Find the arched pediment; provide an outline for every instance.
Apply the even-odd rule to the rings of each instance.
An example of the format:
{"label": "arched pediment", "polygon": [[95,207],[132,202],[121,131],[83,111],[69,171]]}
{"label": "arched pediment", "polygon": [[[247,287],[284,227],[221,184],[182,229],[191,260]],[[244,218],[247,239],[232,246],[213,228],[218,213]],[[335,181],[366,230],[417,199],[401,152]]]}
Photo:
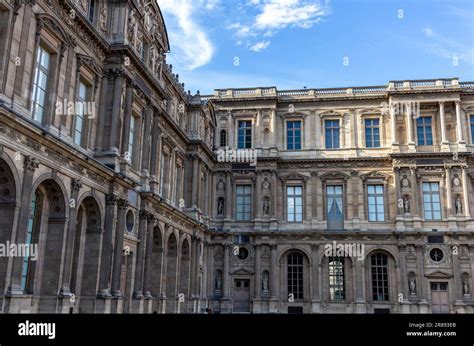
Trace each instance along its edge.
{"label": "arched pediment", "polygon": [[290,173],[280,177],[281,180],[284,181],[289,181],[293,180],[300,181],[307,181],[308,179],[308,177],[304,175],[297,173]]}
{"label": "arched pediment", "polygon": [[335,179],[339,179],[348,180],[349,178],[349,176],[348,175],[341,172],[329,172],[321,175],[320,178],[322,180]]}
{"label": "arched pediment", "polygon": [[68,46],[74,45],[74,40],[66,31],[62,26],[58,20],[52,16],[48,14],[44,13],[36,14],[37,22],[37,31],[39,32],[43,27],[47,27],[53,34],[55,34],[62,43]]}
{"label": "arched pediment", "polygon": [[364,174],[360,175],[360,178],[364,181],[368,179],[380,179],[387,180],[391,177],[389,175],[382,173],[378,171],[371,171],[371,172]]}

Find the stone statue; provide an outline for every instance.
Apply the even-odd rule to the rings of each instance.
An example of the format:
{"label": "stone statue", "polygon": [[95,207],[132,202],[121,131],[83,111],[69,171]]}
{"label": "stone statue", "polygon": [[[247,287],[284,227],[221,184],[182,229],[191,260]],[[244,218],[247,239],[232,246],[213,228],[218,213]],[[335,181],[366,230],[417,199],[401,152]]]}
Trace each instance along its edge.
{"label": "stone statue", "polygon": [[467,278],[464,278],[463,281],[463,291],[464,295],[468,295],[470,294],[469,283]]}
{"label": "stone statue", "polygon": [[102,6],[99,18],[99,26],[102,31],[105,32],[107,31],[107,16],[108,12],[107,1],[104,1]]}
{"label": "stone statue", "polygon": [[456,198],[455,203],[455,213],[457,214],[461,214],[463,213],[462,202],[460,198],[458,198],[460,197]]}
{"label": "stone statue", "polygon": [[224,200],[223,198],[219,198],[218,203],[218,215],[223,215],[224,213]]}
{"label": "stone statue", "polygon": [[268,216],[270,213],[270,209],[269,200],[268,198],[264,198],[263,201],[263,215]]}
{"label": "stone statue", "polygon": [[135,46],[135,41],[137,29],[137,24],[135,16],[136,16],[136,12],[135,9],[132,9],[129,16],[128,25],[127,38],[129,42],[130,45]]}
{"label": "stone statue", "polygon": [[408,197],[405,197],[403,200],[403,204],[404,212],[405,214],[409,214],[410,212],[410,201]]}
{"label": "stone statue", "polygon": [[416,283],[415,279],[410,279],[409,283],[409,287],[410,293],[411,295],[415,295],[416,293]]}
{"label": "stone statue", "polygon": [[264,271],[263,273],[262,286],[264,292],[268,292],[269,288],[269,281],[268,272]]}
{"label": "stone statue", "polygon": [[222,288],[222,276],[221,272],[218,272],[216,278],[216,290],[220,291]]}

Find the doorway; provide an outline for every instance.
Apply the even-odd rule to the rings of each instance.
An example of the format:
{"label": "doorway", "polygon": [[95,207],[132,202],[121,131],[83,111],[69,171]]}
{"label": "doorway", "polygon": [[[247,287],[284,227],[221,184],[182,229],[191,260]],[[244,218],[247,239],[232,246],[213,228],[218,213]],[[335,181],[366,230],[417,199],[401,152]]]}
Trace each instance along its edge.
{"label": "doorway", "polygon": [[431,290],[431,297],[432,313],[434,314],[449,313],[449,306],[448,287],[448,283],[444,282],[433,282],[430,284]]}
{"label": "doorway", "polygon": [[250,313],[250,279],[234,279],[233,302],[233,311],[240,313]]}

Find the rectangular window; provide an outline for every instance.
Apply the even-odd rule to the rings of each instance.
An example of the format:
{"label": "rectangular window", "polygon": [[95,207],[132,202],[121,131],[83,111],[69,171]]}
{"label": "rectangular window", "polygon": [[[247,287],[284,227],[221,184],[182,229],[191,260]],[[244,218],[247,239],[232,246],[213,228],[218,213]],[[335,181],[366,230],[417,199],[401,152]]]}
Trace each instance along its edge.
{"label": "rectangular window", "polygon": [[252,147],[252,122],[250,121],[239,121],[238,124],[238,149],[248,149]]}
{"label": "rectangular window", "polygon": [[287,124],[287,149],[290,150],[300,150],[301,148],[301,121],[288,121]]}
{"label": "rectangular window", "polygon": [[80,82],[79,85],[79,89],[77,101],[78,103],[76,108],[75,106],[76,113],[75,117],[74,132],[74,143],[78,145],[82,145],[82,137],[84,126],[84,120],[85,108],[84,110],[86,100],[87,88],[84,83]]}
{"label": "rectangular window", "polygon": [[433,145],[432,123],[432,118],[430,117],[421,117],[416,120],[417,126],[417,133],[418,145]]}
{"label": "rectangular window", "polygon": [[385,254],[378,253],[371,256],[371,265],[372,287],[372,297],[374,301],[389,301],[389,289],[388,266],[388,258]]}
{"label": "rectangular window", "polygon": [[384,212],[384,185],[368,185],[368,217],[369,221],[375,222],[380,221],[385,221]]}
{"label": "rectangular window", "polygon": [[327,185],[326,188],[326,205],[328,225],[328,229],[335,230],[341,230],[344,228],[343,199],[343,185]]}
{"label": "rectangular window", "polygon": [[129,162],[132,163],[134,152],[135,143],[136,123],[136,118],[133,116],[131,116],[130,119],[129,142],[128,145],[128,154]]}
{"label": "rectangular window", "polygon": [[326,120],[325,123],[326,149],[336,149],[340,148],[340,133],[339,120]]}
{"label": "rectangular window", "polygon": [[236,221],[251,221],[251,211],[252,207],[251,202],[252,189],[251,185],[238,185],[236,188],[237,203],[236,204],[237,209],[236,210]]}
{"label": "rectangular window", "polygon": [[426,182],[422,183],[423,193],[424,218],[427,220],[441,220],[441,207],[440,198],[439,183]]}
{"label": "rectangular window", "polygon": [[297,252],[293,252],[288,255],[287,260],[287,272],[288,292],[289,296],[291,294],[295,300],[302,300],[304,297],[304,293],[303,288],[304,288],[303,265],[303,255]]}
{"label": "rectangular window", "polygon": [[[31,245],[33,242],[33,232],[35,225],[35,220],[37,217],[36,213],[37,205],[37,198],[35,193],[33,195],[30,207],[30,215],[28,221],[27,227],[27,231],[26,244]],[[30,262],[30,257],[28,252],[23,259],[22,275],[21,280],[21,286],[22,290],[27,291]]]}
{"label": "rectangular window", "polygon": [[302,191],[302,186],[292,186],[287,188],[287,222],[302,222],[303,216],[303,207],[302,198],[303,200]]}
{"label": "rectangular window", "polygon": [[45,104],[49,70],[50,64],[50,55],[43,47],[39,47],[36,60],[35,67],[33,87],[32,96],[32,113],[34,121],[42,122]]}
{"label": "rectangular window", "polygon": [[329,285],[330,301],[341,301],[345,300],[345,289],[344,266],[344,258],[334,257],[329,257]]}
{"label": "rectangular window", "polygon": [[471,144],[474,144],[474,115],[470,115],[470,123],[471,139]]}
{"label": "rectangular window", "polygon": [[365,122],[365,127],[366,147],[369,148],[376,148],[380,147],[380,130],[379,119],[366,119]]}
{"label": "rectangular window", "polygon": [[93,22],[94,18],[95,4],[95,0],[91,0],[89,1],[88,16],[88,20],[91,22]]}

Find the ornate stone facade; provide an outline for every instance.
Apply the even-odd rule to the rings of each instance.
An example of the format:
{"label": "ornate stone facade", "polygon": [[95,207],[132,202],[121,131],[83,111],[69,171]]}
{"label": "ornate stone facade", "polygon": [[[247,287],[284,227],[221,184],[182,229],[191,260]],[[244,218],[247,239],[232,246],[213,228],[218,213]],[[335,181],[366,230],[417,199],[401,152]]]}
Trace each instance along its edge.
{"label": "ornate stone facade", "polygon": [[[37,246],[37,256],[0,256],[0,305],[3,313],[45,312],[64,313],[198,313],[209,307],[215,312],[291,313],[474,312],[472,293],[474,269],[472,152],[474,147],[474,83],[451,80],[397,81],[378,87],[279,91],[275,88],[217,90],[213,96],[190,95],[165,60],[170,48],[162,15],[154,1],[67,0],[9,1],[0,3],[0,244]],[[221,151],[230,148],[244,148],[256,152],[257,164],[217,160]]]}

